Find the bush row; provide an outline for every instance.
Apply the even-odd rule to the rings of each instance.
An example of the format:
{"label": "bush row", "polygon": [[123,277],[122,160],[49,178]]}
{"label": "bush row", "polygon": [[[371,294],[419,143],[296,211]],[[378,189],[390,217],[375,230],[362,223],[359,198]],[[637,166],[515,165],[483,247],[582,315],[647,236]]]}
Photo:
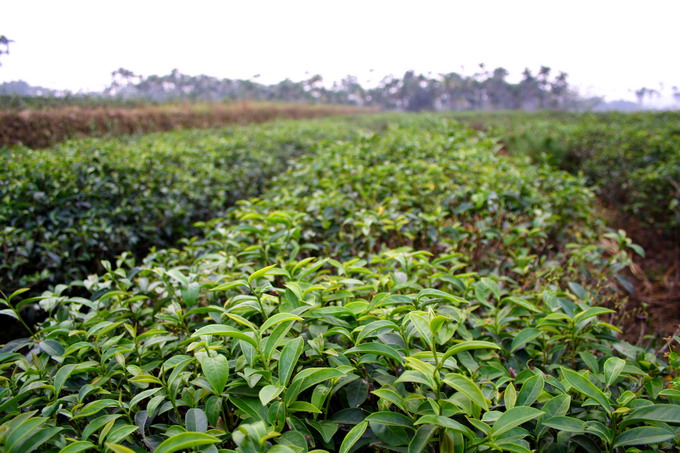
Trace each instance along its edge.
{"label": "bush row", "polygon": [[187,239],[181,248],[157,250],[140,262],[126,254],[80,283],[90,296],[74,297],[64,285],[38,299],[23,299],[20,292],[6,299],[4,314],[16,316],[22,307],[38,303],[50,316],[29,338],[13,341],[0,351],[0,442],[7,451],[152,451],[164,453],[190,449],[209,452],[500,451],[516,452],[607,451],[678,448],[680,418],[679,361],[671,343],[667,360],[616,339],[617,328],[602,319],[612,311],[596,305],[613,296],[611,281],[629,261],[630,242],[623,233],[607,231],[591,215],[593,196],[581,178],[496,154],[494,141],[449,122],[426,117],[395,120],[382,132],[359,134],[349,141],[324,143],[280,175],[260,198],[244,200],[222,217],[203,224],[203,236]]}
{"label": "bush row", "polygon": [[581,173],[586,177],[590,185],[596,187],[598,195],[610,206],[621,207],[625,213],[638,219],[642,224],[661,228],[668,234],[676,234],[680,226],[680,113],[672,112],[624,114],[620,113],[598,114],[560,114],[547,112],[538,114],[514,113],[460,116],[463,121],[473,123],[479,127],[489,127],[502,138],[503,143],[511,153],[529,155],[535,162],[546,162],[573,173]]}
{"label": "bush row", "polygon": [[287,161],[313,147],[318,140],[344,137],[352,133],[348,124],[326,122],[322,124],[278,125],[255,128],[237,128],[220,131],[185,131],[115,139],[94,139],[71,141],[42,151],[16,147],[0,150],[0,247],[4,256],[0,264],[0,289],[9,292],[21,286],[36,286],[45,289],[45,285],[70,281],[95,271],[100,260],[130,250],[144,254],[150,246],[168,247],[178,239],[195,234],[194,222],[221,215],[237,200],[259,194],[269,178],[285,170]]}

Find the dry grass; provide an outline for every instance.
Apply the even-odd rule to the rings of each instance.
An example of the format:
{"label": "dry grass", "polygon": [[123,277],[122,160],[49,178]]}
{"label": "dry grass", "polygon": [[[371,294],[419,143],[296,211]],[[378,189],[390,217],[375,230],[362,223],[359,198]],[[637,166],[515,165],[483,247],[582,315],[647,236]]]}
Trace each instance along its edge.
{"label": "dry grass", "polygon": [[375,112],[371,109],[350,106],[262,103],[240,102],[232,104],[198,104],[151,106],[128,108],[96,108],[70,107],[12,112],[0,112],[0,146],[20,144],[33,148],[40,148],[70,138],[87,136],[116,135],[161,131],[184,128],[207,128],[239,123],[256,123],[282,118],[290,119],[313,118],[334,115],[343,115]]}

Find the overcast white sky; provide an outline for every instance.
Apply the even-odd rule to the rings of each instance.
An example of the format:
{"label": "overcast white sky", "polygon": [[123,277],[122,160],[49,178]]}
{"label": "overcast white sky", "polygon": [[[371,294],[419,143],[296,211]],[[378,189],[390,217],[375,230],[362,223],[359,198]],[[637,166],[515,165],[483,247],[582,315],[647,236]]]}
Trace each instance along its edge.
{"label": "overcast white sky", "polygon": [[249,78],[258,73],[262,82],[276,82],[287,77],[298,80],[319,72],[329,82],[352,73],[376,81],[388,74],[400,75],[409,68],[423,73],[458,72],[473,74],[482,61],[490,68],[503,65],[517,79],[526,66],[536,71],[541,64],[567,72],[583,94],[605,94],[609,100],[623,97],[633,99],[632,91],[643,86],[658,89],[661,82],[668,94],[672,85],[680,86],[680,0],[612,1],[608,0],[532,1],[513,0],[442,1],[322,0],[310,1],[194,1],[120,0],[115,1],[73,0],[5,0],[0,8],[0,33],[15,41],[1,60],[0,82],[22,79],[34,85],[71,90],[98,90],[109,84],[111,71],[123,67],[144,75],[169,73],[174,67],[187,74],[203,74],[231,78]]}

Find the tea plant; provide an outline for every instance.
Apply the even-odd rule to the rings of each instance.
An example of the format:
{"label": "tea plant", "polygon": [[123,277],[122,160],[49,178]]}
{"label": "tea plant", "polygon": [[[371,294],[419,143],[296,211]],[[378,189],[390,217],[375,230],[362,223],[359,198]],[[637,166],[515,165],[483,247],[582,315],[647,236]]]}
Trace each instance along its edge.
{"label": "tea plant", "polygon": [[[103,263],[104,271],[71,285],[89,297],[72,295],[72,288],[60,286],[38,298],[23,299],[20,291],[3,298],[4,314],[17,317],[22,306],[39,304],[49,317],[29,337],[8,343],[0,353],[0,443],[6,451],[130,451],[343,452],[358,451],[525,452],[670,450],[680,447],[680,400],[676,338],[667,341],[668,361],[616,339],[617,328],[600,319],[612,311],[598,306],[599,299],[613,295],[612,279],[629,262],[632,245],[622,233],[610,233],[590,214],[594,197],[581,178],[495,154],[495,141],[452,123],[431,117],[391,118],[389,127],[378,133],[361,133],[351,140],[322,143],[275,179],[260,198],[241,201],[234,210],[201,225],[204,234],[184,240],[181,247],[154,251],[141,261],[128,254]],[[618,241],[601,241],[604,234],[617,236]]]}
{"label": "tea plant", "polygon": [[661,228],[668,235],[677,239],[677,231],[680,226],[680,117],[677,112],[642,113],[572,114],[546,112],[538,114],[512,113],[459,116],[461,120],[492,129],[502,140],[511,153],[528,155],[535,161],[545,162],[574,173],[582,173],[598,191],[598,195],[610,206],[621,207],[626,214],[633,216],[643,224]]}
{"label": "tea plant", "polygon": [[30,285],[45,289],[47,284],[54,284],[82,277],[97,270],[98,261],[131,249],[140,257],[152,246],[165,247],[173,245],[178,239],[198,233],[192,223],[221,215],[237,200],[258,194],[266,185],[269,178],[284,170],[287,161],[313,147],[318,140],[348,137],[354,133],[349,126],[337,121],[316,124],[312,122],[293,125],[284,123],[259,127],[214,131],[185,131],[117,139],[93,139],[68,142],[50,149],[39,150],[17,147],[0,150],[0,246],[5,257],[0,264],[0,288],[7,290]]}

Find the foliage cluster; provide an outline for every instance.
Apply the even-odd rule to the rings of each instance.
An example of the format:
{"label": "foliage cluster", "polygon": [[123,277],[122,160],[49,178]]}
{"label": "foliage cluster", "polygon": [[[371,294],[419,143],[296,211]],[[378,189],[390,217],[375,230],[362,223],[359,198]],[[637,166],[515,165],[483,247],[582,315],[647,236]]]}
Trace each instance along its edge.
{"label": "foliage cluster", "polygon": [[622,208],[628,214],[646,224],[662,228],[669,234],[680,229],[680,112],[584,114],[572,114],[552,112],[534,114],[514,112],[491,114],[474,114],[456,117],[462,120],[491,130],[500,137],[510,153],[528,155],[536,162],[547,163],[576,174],[582,174],[606,204]]}
{"label": "foliage cluster", "polygon": [[[125,253],[114,263],[104,262],[105,271],[78,282],[90,295],[76,298],[65,285],[39,298],[22,299],[20,292],[4,299],[4,314],[17,317],[22,307],[38,303],[49,316],[28,339],[12,341],[0,353],[0,441],[6,451],[154,451],[164,453],[190,449],[208,452],[405,451],[478,452],[634,451],[678,448],[680,418],[679,361],[675,351],[666,360],[616,339],[616,328],[600,318],[612,311],[596,305],[610,294],[608,283],[629,261],[630,240],[621,232],[606,231],[590,214],[594,197],[583,179],[520,159],[501,156],[493,139],[437,118],[418,117],[395,120],[379,133],[366,132],[344,141],[324,141],[275,179],[260,198],[244,200],[224,216],[203,224],[204,235],[186,240],[182,248],[158,250],[139,262]],[[280,126],[289,135],[293,126]]]}
{"label": "foliage cluster", "polygon": [[237,200],[257,195],[271,177],[284,170],[287,160],[313,147],[318,139],[325,137],[343,138],[351,134],[351,127],[339,123],[320,124],[292,127],[271,126],[254,129],[236,128],[220,134],[208,131],[185,131],[115,139],[93,139],[68,142],[43,151],[20,147],[7,148],[0,152],[0,244],[4,257],[0,265],[0,287],[6,291],[20,286],[54,284],[82,278],[94,270],[99,261],[127,250],[145,254],[150,246],[170,246],[179,238],[197,233],[193,223],[220,215]]}

